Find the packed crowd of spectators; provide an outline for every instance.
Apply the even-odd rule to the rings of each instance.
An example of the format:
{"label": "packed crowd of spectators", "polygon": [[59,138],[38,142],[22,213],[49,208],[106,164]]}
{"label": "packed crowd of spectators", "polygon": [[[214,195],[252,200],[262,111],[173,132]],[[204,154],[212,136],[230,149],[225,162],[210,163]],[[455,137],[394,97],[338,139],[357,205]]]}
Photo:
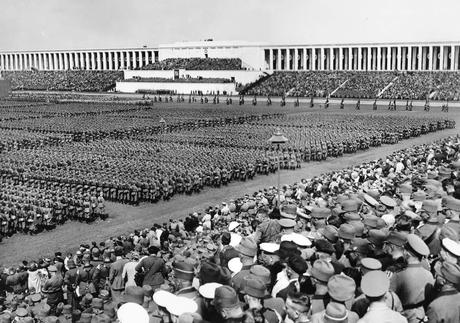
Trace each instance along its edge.
{"label": "packed crowd of spectators", "polygon": [[30,90],[53,91],[65,91],[88,92],[101,92],[110,90],[114,88],[116,82],[123,79],[123,71],[5,71],[2,76],[11,82],[12,86],[12,90]]}
{"label": "packed crowd of spectators", "polygon": [[146,78],[136,77],[131,79],[127,79],[124,81],[131,82],[163,82],[170,83],[174,82],[183,83],[231,83],[233,82],[229,79],[223,78],[205,78],[201,77],[193,78],[186,78],[184,77],[176,79],[166,78],[157,77],[151,78]]}
{"label": "packed crowd of spectators", "polygon": [[460,249],[460,183],[458,175],[460,167],[460,138],[450,137],[439,141],[398,151],[384,158],[345,169],[334,171],[279,188],[271,187],[191,213],[183,219],[157,224],[99,242],[84,242],[74,251],[58,251],[46,258],[25,260],[15,266],[6,266],[0,275],[0,321],[5,322],[115,322],[123,323],[172,322],[251,322],[284,323],[328,322],[411,322],[459,322]]}
{"label": "packed crowd of spectators", "polygon": [[353,76],[349,78],[347,82],[334,93],[333,97],[342,98],[375,98],[398,74],[394,72],[355,72]]}
{"label": "packed crowd of spectators", "polygon": [[460,74],[456,72],[381,72],[357,71],[353,72],[345,71],[286,71],[284,72],[276,72],[262,81],[245,87],[245,93],[252,95],[269,96],[309,96],[313,95],[321,97],[330,95],[333,91],[338,90],[331,96],[339,98],[374,98],[387,86],[381,97],[387,99],[411,99],[424,100],[428,95],[433,94],[433,99],[442,100],[458,100],[460,91]]}
{"label": "packed crowd of spectators", "polygon": [[167,59],[143,66],[141,69],[146,70],[172,70],[176,69],[197,70],[239,70],[243,69],[241,59],[237,58],[169,58]]}
{"label": "packed crowd of spectators", "polygon": [[318,71],[304,72],[292,71],[290,72],[275,72],[263,82],[257,83],[254,87],[250,87],[247,91],[248,96],[249,95],[269,96],[267,95],[278,96],[288,95],[291,96],[310,96],[312,95],[322,97],[329,95],[334,90],[348,79],[353,74],[350,72],[338,72]]}

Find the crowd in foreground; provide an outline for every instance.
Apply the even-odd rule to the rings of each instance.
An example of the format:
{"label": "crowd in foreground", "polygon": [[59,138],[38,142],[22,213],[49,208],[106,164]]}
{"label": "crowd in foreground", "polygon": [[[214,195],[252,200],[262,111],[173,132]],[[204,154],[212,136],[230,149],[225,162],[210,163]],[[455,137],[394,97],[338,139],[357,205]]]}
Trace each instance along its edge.
{"label": "crowd in foreground", "polygon": [[159,224],[98,243],[82,244],[74,254],[57,252],[51,257],[34,261],[26,260],[18,266],[4,268],[0,276],[0,322],[196,322],[459,322],[460,249],[459,239],[460,229],[460,137],[450,137],[441,141],[401,150],[388,157],[281,187],[279,196],[273,187],[190,214],[185,219]]}

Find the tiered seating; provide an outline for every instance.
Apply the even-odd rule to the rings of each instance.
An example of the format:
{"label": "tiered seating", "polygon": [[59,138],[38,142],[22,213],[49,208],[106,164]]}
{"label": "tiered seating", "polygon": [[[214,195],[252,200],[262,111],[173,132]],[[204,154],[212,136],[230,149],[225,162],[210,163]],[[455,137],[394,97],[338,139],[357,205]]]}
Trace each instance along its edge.
{"label": "tiered seating", "polygon": [[175,69],[198,70],[242,70],[242,64],[241,59],[237,58],[169,58],[164,60],[146,65],[140,69],[147,70],[170,70]]}
{"label": "tiered seating", "polygon": [[119,71],[9,71],[3,73],[4,78],[11,81],[13,90],[37,90],[60,91],[94,92],[98,92],[110,90],[115,86],[115,82],[123,79],[123,72]]}

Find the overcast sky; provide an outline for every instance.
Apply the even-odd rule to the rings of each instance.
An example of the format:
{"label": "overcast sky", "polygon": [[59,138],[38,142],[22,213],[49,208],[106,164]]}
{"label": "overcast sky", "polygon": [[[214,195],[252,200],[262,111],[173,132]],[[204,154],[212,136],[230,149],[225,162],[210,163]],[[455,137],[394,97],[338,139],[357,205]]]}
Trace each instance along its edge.
{"label": "overcast sky", "polygon": [[192,41],[210,38],[217,40],[241,40],[274,43],[339,43],[460,40],[460,20],[457,16],[460,10],[460,0],[293,0],[14,0],[1,0],[0,29],[0,50],[16,50],[133,47],[148,46],[186,40]]}

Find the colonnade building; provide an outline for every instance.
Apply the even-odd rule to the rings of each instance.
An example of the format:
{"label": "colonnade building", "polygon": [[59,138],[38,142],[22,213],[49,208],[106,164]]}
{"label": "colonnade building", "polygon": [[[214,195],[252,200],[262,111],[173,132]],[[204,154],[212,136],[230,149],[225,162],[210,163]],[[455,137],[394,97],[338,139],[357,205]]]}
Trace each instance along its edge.
{"label": "colonnade building", "polygon": [[391,70],[408,71],[458,71],[460,64],[460,42],[392,43],[341,44],[293,45],[282,44],[278,45],[232,41],[209,41],[183,42],[162,45],[152,48],[145,48],[81,50],[0,52],[0,70],[10,71],[35,69],[40,70],[125,70],[138,69],[146,65],[169,58],[213,57],[218,58],[241,58],[243,67],[249,70],[288,71],[310,70],[365,71],[387,71]]}

